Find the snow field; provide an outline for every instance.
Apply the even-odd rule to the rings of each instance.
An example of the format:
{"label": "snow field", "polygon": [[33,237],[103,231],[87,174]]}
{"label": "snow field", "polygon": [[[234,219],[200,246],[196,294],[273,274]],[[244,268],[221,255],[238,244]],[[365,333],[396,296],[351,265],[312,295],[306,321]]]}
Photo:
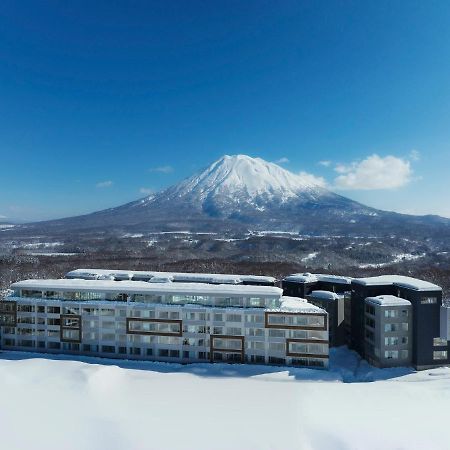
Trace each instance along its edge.
{"label": "snow field", "polygon": [[[448,437],[441,423],[450,405],[450,369],[444,368],[415,373],[409,369],[373,369],[346,350],[338,350],[333,356],[334,361],[330,371],[255,366],[198,364],[185,366],[160,363],[103,360],[88,358],[72,361],[66,357],[40,358],[36,355],[4,352],[0,360],[2,448],[13,450],[33,449],[96,450],[177,450],[181,449],[212,450],[319,450],[326,449],[377,450],[382,449],[449,449]],[[359,379],[378,379],[369,383],[359,382],[345,383]]]}

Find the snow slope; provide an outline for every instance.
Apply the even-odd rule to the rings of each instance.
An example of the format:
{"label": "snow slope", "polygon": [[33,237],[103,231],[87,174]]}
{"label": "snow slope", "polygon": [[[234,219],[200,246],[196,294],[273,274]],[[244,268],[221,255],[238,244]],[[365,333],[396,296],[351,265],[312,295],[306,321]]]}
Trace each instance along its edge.
{"label": "snow slope", "polygon": [[[295,450],[351,449],[356,450],[403,449],[408,450],[449,449],[449,442],[444,423],[450,402],[450,369],[444,368],[415,373],[408,369],[383,370],[371,368],[346,349],[333,350],[331,371],[253,366],[200,364],[184,366],[159,363],[125,362],[102,360],[71,361],[63,358],[43,359],[37,355],[3,352],[0,361],[0,393],[2,400],[0,415],[2,448],[10,450],[76,450],[182,450]],[[356,381],[373,379],[378,380],[370,383]]]}
{"label": "snow slope", "polygon": [[325,190],[301,176],[288,171],[273,163],[267,162],[260,158],[253,158],[246,155],[225,155],[201,172],[196,174],[180,183],[169,193],[173,195],[182,196],[190,195],[202,200],[211,195],[222,195],[238,197],[245,194],[248,199],[254,199],[259,196],[270,198],[276,197],[285,200],[298,196],[305,192],[318,195],[322,194]]}

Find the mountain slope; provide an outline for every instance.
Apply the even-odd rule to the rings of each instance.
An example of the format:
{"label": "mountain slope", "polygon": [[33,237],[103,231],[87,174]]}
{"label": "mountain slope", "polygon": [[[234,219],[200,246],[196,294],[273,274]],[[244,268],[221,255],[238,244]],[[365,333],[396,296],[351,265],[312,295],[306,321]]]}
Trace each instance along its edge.
{"label": "mountain slope", "polygon": [[66,231],[71,230],[119,229],[136,231],[157,230],[161,231],[186,229],[199,231],[261,229],[292,231],[311,234],[358,234],[419,233],[426,234],[439,230],[450,231],[450,220],[429,216],[410,216],[377,210],[366,206],[330,191],[282,168],[275,164],[244,155],[223,156],[205,169],[173,186],[151,196],[117,207],[87,215],[28,225],[27,227]]}

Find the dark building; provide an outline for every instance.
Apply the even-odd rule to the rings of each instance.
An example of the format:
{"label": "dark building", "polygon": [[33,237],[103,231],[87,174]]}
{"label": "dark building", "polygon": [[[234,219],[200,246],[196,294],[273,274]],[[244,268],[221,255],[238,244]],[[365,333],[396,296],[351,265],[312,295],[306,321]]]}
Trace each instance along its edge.
{"label": "dark building", "polygon": [[[331,275],[304,273],[290,275],[282,280],[282,287],[285,295],[301,297],[327,310],[330,324],[330,345],[340,345],[346,343],[364,358],[381,367],[406,365],[411,364],[419,370],[449,363],[450,347],[448,341],[450,337],[450,306],[442,305],[442,289],[438,286],[428,282],[406,276],[388,275],[355,279]],[[319,296],[332,298],[331,292],[343,296],[343,303],[330,301],[327,306],[324,299],[313,298]],[[394,297],[408,301],[408,308],[402,303],[395,304]],[[317,291],[329,291],[329,293],[317,294]],[[333,333],[333,324],[338,332]]]}
{"label": "dark building", "polygon": [[441,339],[440,320],[442,300],[442,289],[438,286],[428,282],[404,276],[387,275],[383,276],[355,279],[351,283],[352,290],[351,299],[351,347],[359,353],[362,357],[366,357],[365,350],[365,300],[369,297],[373,297],[390,295],[408,300],[411,304],[412,316],[411,327],[412,349],[411,362],[418,370],[448,363],[448,343],[445,339]]}
{"label": "dark building", "polygon": [[313,304],[327,311],[329,318],[329,342],[330,347],[345,345],[347,343],[346,338],[346,332],[344,320],[344,305],[346,300],[344,294],[338,294],[334,292],[322,290],[315,290],[305,296],[309,303]]}
{"label": "dark building", "polygon": [[347,344],[349,334],[351,278],[347,277],[325,274],[318,274],[305,273],[290,275],[282,280],[283,295],[305,298],[311,303],[321,307],[327,311],[329,315],[330,337],[330,346],[337,346]]}
{"label": "dark building", "polygon": [[351,292],[351,278],[347,277],[324,274],[303,273],[290,275],[282,280],[282,286],[284,295],[304,298],[313,291],[318,290],[329,291],[337,293]]}

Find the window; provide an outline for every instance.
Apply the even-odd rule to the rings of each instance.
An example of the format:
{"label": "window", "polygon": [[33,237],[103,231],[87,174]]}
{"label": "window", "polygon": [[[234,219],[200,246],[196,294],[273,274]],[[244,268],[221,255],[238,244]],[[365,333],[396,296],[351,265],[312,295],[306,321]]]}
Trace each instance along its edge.
{"label": "window", "polygon": [[115,353],[115,348],[114,346],[102,345],[101,350],[104,353]]}
{"label": "window", "polygon": [[396,350],[392,350],[388,351],[385,351],[384,355],[386,359],[398,359],[399,355],[399,352]]}
{"label": "window", "polygon": [[222,322],[223,320],[223,315],[221,314],[216,314],[218,313],[214,314],[214,321],[217,321]]}
{"label": "window", "polygon": [[385,345],[387,346],[398,345],[399,343],[399,338],[397,337],[385,337]]}
{"label": "window", "polygon": [[151,334],[155,335],[159,334],[164,335],[176,335],[180,336],[182,334],[181,325],[181,321],[159,321],[162,319],[142,319],[128,318],[126,324],[127,322],[127,334]]}
{"label": "window", "polygon": [[421,300],[421,304],[436,304],[437,302],[437,298],[435,297],[422,297]]}
{"label": "window", "polygon": [[398,331],[398,324],[394,323],[389,323],[384,325],[384,331],[387,332],[394,332]]}
{"label": "window", "polygon": [[447,340],[439,337],[433,339],[433,346],[446,346],[447,344]]}
{"label": "window", "polygon": [[409,337],[403,336],[401,339],[401,343],[404,344],[408,344],[409,339],[407,338]]}
{"label": "window", "polygon": [[20,312],[33,313],[35,312],[35,308],[34,305],[17,305],[17,311]]}
{"label": "window", "polygon": [[250,362],[254,363],[263,364],[265,363],[265,357],[261,355],[251,355],[250,360]]}
{"label": "window", "polygon": [[374,339],[374,333],[371,331],[367,329],[365,331],[365,337],[368,339],[373,341]]}
{"label": "window", "polygon": [[260,328],[248,328],[246,331],[247,335],[250,336],[256,336],[260,337],[264,336],[264,329]]}
{"label": "window", "polygon": [[101,336],[101,340],[106,341],[114,341],[115,339],[115,334],[113,333],[103,333]]}
{"label": "window", "polygon": [[285,358],[281,358],[277,357],[269,356],[269,364],[274,364],[285,365]]}
{"label": "window", "polygon": [[25,324],[35,324],[35,318],[33,317],[18,317],[17,319],[17,323],[20,324],[20,323]]}
{"label": "window", "polygon": [[226,321],[231,322],[236,322],[240,323],[242,320],[242,316],[239,314],[227,314],[226,317]]}
{"label": "window", "polygon": [[264,316],[260,315],[250,314],[251,315],[246,315],[246,322],[253,323],[263,323],[264,321]]}
{"label": "window", "polygon": [[285,352],[286,346],[285,348],[285,343],[280,343],[270,342],[269,345],[269,350],[277,352]]}
{"label": "window", "polygon": [[372,319],[368,317],[366,317],[366,325],[372,328],[375,328],[375,321]]}
{"label": "window", "polygon": [[408,357],[408,350],[401,350],[400,353],[400,358],[403,359],[407,359]]}
{"label": "window", "polygon": [[61,332],[61,340],[64,341],[78,341],[79,339],[79,330],[66,329],[62,329]]}
{"label": "window", "polygon": [[24,290],[24,288],[21,292],[21,297],[32,298],[42,298],[42,291],[34,290]]}
{"label": "window", "polygon": [[254,297],[256,298],[250,298],[249,301],[249,306],[252,307],[263,307],[265,306],[265,302],[264,299]]}
{"label": "window", "polygon": [[254,350],[264,350],[265,348],[265,343],[262,341],[249,341],[247,345],[249,349]]}
{"label": "window", "polygon": [[375,315],[375,309],[374,307],[370,305],[366,305],[366,311],[368,314]]}
{"label": "window", "polygon": [[284,330],[270,329],[269,332],[269,337],[275,337],[284,338],[286,333],[286,331]]}
{"label": "window", "polygon": [[446,360],[447,358],[447,351],[433,351],[433,359],[436,360]]}
{"label": "window", "polygon": [[242,329],[238,327],[228,327],[227,330],[227,334],[230,335],[238,335],[238,336],[242,335]]}
{"label": "window", "polygon": [[405,310],[401,310],[401,317],[408,317],[409,314],[408,310],[404,309]]}
{"label": "window", "polygon": [[47,325],[52,326],[59,326],[60,324],[60,319],[58,318],[59,319],[53,318],[48,318],[47,321]]}
{"label": "window", "polygon": [[387,318],[394,318],[398,317],[398,310],[388,309],[384,311],[384,316]]}
{"label": "window", "polygon": [[3,330],[3,334],[14,334],[16,333],[16,329],[12,327],[4,327]]}
{"label": "window", "polygon": [[213,341],[213,346],[215,350],[219,349],[236,350],[242,350],[242,346],[243,342],[241,339],[234,339],[226,338],[212,337]]}

